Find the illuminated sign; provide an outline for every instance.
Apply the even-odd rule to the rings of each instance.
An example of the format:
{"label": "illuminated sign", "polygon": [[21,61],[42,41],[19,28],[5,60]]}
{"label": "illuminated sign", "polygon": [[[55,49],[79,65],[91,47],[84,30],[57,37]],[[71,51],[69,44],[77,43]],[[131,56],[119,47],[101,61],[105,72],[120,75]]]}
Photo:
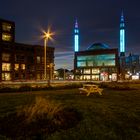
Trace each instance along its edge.
{"label": "illuminated sign", "polygon": [[77,52],[79,51],[79,33],[78,24],[76,20],[74,32],[75,33],[74,38],[74,48],[75,46],[74,51]]}
{"label": "illuminated sign", "polygon": [[125,33],[124,29],[121,29],[120,32],[120,52],[125,52]]}
{"label": "illuminated sign", "polygon": [[75,51],[76,53],[79,49],[79,36],[77,35],[75,35]]}
{"label": "illuminated sign", "polygon": [[125,26],[123,13],[122,11],[120,26],[120,52],[126,53],[125,52]]}

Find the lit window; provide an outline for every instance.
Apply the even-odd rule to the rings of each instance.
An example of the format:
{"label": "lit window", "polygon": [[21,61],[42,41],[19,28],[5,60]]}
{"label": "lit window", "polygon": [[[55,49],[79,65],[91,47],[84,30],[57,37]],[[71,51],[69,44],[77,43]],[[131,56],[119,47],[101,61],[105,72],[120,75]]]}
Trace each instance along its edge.
{"label": "lit window", "polygon": [[82,77],[86,80],[89,80],[90,78],[90,76],[88,75],[84,75],[84,77]]}
{"label": "lit window", "polygon": [[40,63],[41,59],[40,56],[37,56],[37,63]]}
{"label": "lit window", "polygon": [[9,63],[2,63],[2,71],[10,71],[11,69],[11,64]]}
{"label": "lit window", "polygon": [[11,74],[9,73],[2,73],[2,80],[11,80]]}
{"label": "lit window", "polygon": [[100,72],[100,70],[98,69],[92,69],[92,74],[99,74]]}
{"label": "lit window", "polygon": [[78,61],[77,64],[78,67],[85,67],[86,65],[86,61]]}
{"label": "lit window", "polygon": [[92,80],[99,81],[99,75],[92,75]]}
{"label": "lit window", "polygon": [[37,80],[40,80],[41,79],[41,75],[39,74],[37,74]]}
{"label": "lit window", "polygon": [[90,74],[90,69],[84,69],[84,74]]}
{"label": "lit window", "polygon": [[2,61],[9,61],[10,59],[10,54],[6,53],[2,53]]}
{"label": "lit window", "polygon": [[19,64],[15,64],[14,70],[17,70],[15,71],[19,70]]}
{"label": "lit window", "polygon": [[87,66],[93,66],[93,61],[87,61]]}
{"label": "lit window", "polygon": [[25,64],[21,64],[21,69],[24,70],[25,70]]}
{"label": "lit window", "polygon": [[104,54],[102,55],[96,55],[82,56],[78,56],[77,59],[77,67],[93,66],[115,66],[115,54]]}
{"label": "lit window", "polygon": [[5,31],[11,31],[12,26],[11,25],[11,24],[6,23],[2,23],[2,30]]}
{"label": "lit window", "polygon": [[12,36],[11,35],[6,33],[2,33],[2,40],[5,41],[11,41],[12,40]]}

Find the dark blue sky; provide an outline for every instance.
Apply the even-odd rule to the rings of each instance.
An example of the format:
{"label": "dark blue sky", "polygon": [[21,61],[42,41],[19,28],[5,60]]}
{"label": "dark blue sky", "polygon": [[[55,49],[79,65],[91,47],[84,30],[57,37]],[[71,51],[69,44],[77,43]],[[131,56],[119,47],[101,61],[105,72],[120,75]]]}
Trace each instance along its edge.
{"label": "dark blue sky", "polygon": [[55,42],[49,42],[49,46],[50,45],[55,47],[55,60],[56,68],[65,67],[71,69],[73,66],[73,31],[74,24],[76,17],[78,20],[80,31],[80,50],[84,50],[91,45],[96,42],[100,42],[108,44],[112,48],[119,47],[119,25],[121,10],[123,9],[126,22],[126,51],[135,53],[140,54],[140,1],[136,0],[130,1],[132,0],[0,0],[0,18],[6,19],[10,20],[15,21],[16,27],[16,42],[34,44],[39,44],[43,45],[43,40],[40,39],[41,33],[42,28],[47,30],[48,25],[51,25],[51,29],[56,32],[56,35],[54,36]]}

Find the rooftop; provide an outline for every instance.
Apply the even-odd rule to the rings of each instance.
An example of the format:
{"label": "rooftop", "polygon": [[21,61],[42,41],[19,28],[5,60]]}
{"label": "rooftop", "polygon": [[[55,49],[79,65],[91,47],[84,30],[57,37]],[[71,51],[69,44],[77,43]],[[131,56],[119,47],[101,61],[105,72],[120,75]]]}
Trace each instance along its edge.
{"label": "rooftop", "polygon": [[109,46],[105,44],[101,43],[96,43],[92,44],[89,48],[88,46],[87,50],[96,50],[105,49],[109,49]]}

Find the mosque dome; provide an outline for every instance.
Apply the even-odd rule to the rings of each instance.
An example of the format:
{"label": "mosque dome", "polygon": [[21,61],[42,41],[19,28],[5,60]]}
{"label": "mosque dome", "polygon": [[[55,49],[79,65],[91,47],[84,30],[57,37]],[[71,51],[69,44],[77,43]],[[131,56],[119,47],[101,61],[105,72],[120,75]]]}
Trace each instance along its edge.
{"label": "mosque dome", "polygon": [[101,43],[96,43],[92,44],[89,48],[88,46],[87,50],[98,50],[105,49],[109,49],[109,46],[105,44]]}

